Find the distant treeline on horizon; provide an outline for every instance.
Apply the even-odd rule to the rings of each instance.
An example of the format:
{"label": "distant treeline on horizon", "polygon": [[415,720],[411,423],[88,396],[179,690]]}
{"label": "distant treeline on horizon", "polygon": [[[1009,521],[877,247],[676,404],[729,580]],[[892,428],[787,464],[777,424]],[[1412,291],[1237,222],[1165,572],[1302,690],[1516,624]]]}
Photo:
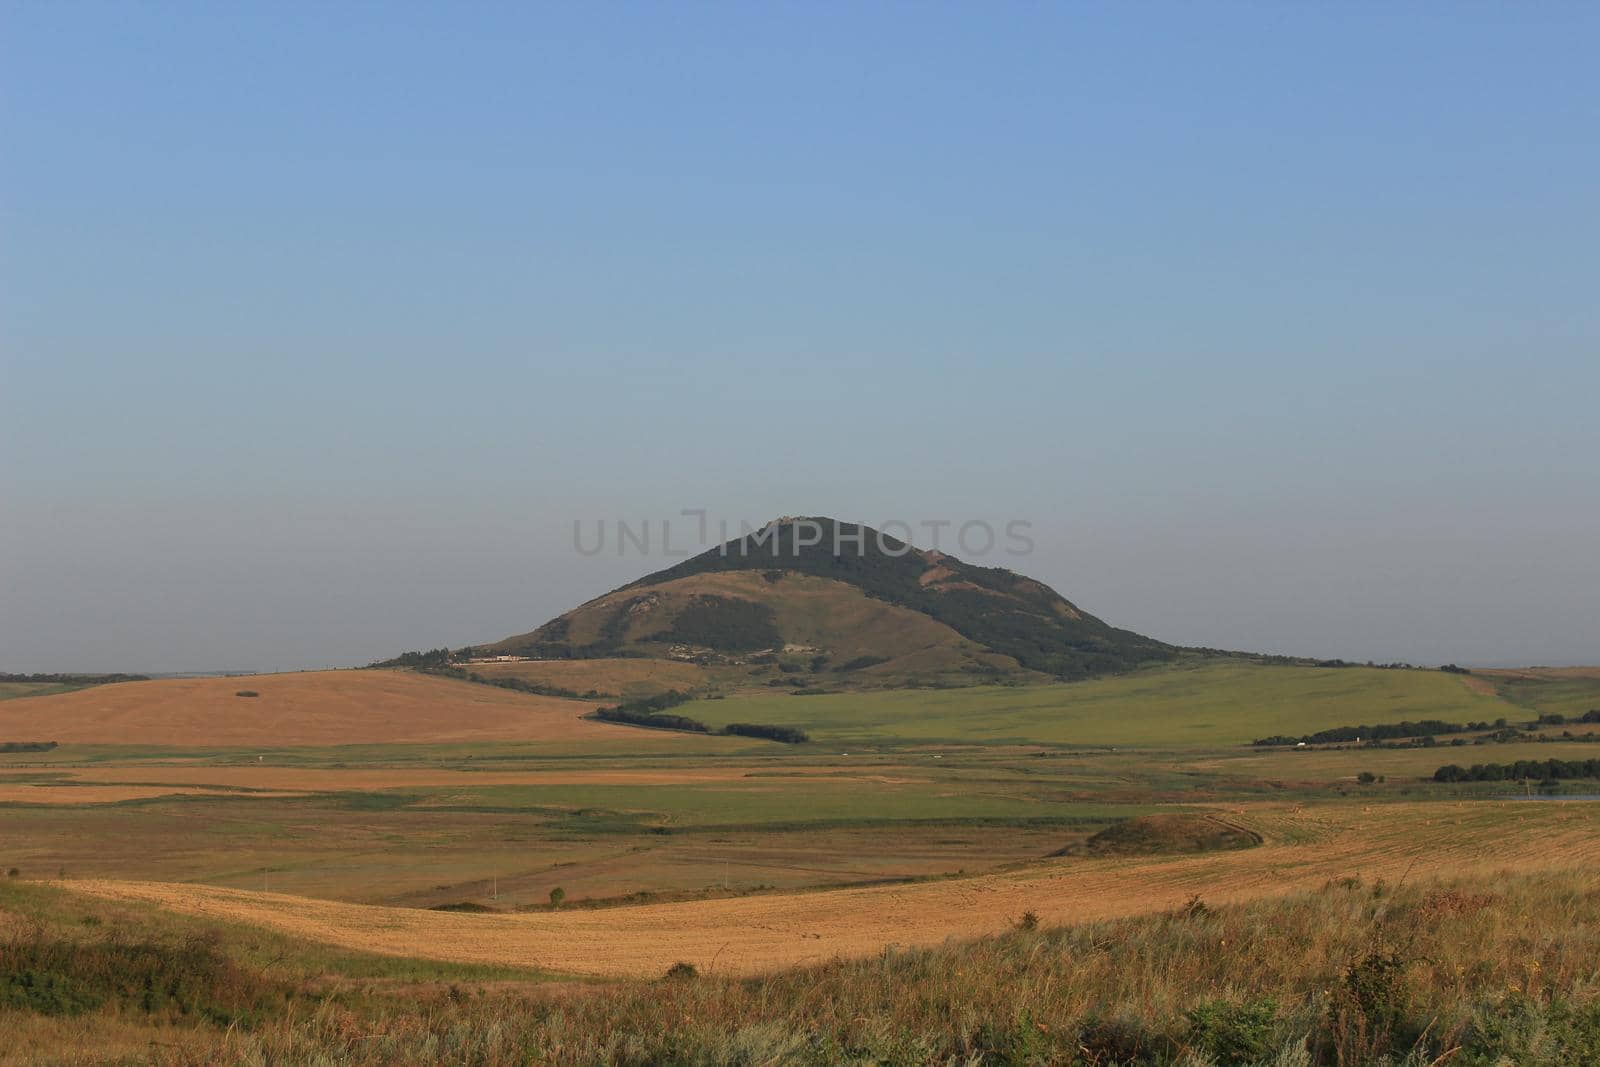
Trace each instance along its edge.
{"label": "distant treeline on horizon", "polygon": [[63,673],[0,673],[0,682],[81,685],[107,684],[116,682],[150,680],[149,675],[119,673],[97,674]]}

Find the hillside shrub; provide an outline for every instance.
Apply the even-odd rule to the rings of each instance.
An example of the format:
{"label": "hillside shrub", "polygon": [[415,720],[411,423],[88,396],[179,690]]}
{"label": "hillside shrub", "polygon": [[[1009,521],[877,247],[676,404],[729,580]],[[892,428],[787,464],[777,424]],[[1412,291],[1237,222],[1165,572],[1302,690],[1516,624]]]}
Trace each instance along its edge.
{"label": "hillside shrub", "polygon": [[1184,1015],[1189,1025],[1189,1041],[1219,1064],[1252,1064],[1264,1057],[1272,1046],[1278,1010],[1278,1003],[1272,997],[1259,997],[1236,1003],[1214,1000],[1202,1001]]}
{"label": "hillside shrub", "polygon": [[792,727],[772,725],[741,723],[732,723],[723,727],[718,733],[726,735],[746,736],[792,744],[807,743],[811,738],[802,730]]}

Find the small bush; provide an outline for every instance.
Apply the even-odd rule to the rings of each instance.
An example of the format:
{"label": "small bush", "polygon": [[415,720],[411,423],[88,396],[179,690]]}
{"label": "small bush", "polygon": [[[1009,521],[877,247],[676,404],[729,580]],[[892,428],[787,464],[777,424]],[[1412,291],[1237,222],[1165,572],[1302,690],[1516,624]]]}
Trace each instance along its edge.
{"label": "small bush", "polygon": [[236,692],[234,696],[244,698],[255,698],[259,696],[259,692],[252,690],[241,690]]}
{"label": "small bush", "polygon": [[1138,1064],[1149,1062],[1158,1049],[1164,1045],[1163,1039],[1137,1022],[1116,1018],[1088,1019],[1081,1027],[1077,1035],[1077,1045],[1086,1062],[1093,1065]]}
{"label": "small bush", "polygon": [[1186,1013],[1191,1042],[1220,1064],[1242,1064],[1255,1063],[1265,1055],[1271,1045],[1278,1008],[1277,1002],[1268,996],[1237,1003],[1207,1001],[1200,1003]]}
{"label": "small bush", "polygon": [[555,887],[550,890],[549,895],[549,901],[552,907],[560,907],[564,900],[566,895],[563,888],[559,887]]}
{"label": "small bush", "polygon": [[1581,1008],[1561,998],[1545,1005],[1517,993],[1505,998],[1491,1010],[1480,1010],[1473,1019],[1462,1052],[1462,1062],[1473,1067],[1510,1063],[1527,1064],[1600,1064],[1600,1002]]}
{"label": "small bush", "polygon": [[[1397,951],[1374,949],[1348,967],[1331,995],[1327,1024],[1340,1063],[1364,1063],[1379,1060],[1392,1049],[1404,1043],[1400,1030],[1410,1008],[1410,996],[1405,980],[1406,961]],[[1374,897],[1381,897],[1381,880],[1374,888]]]}
{"label": "small bush", "polygon": [[1040,924],[1040,919],[1036,912],[1030,910],[1024,912],[1016,924],[1017,929],[1023,931],[1033,931],[1038,929]]}
{"label": "small bush", "polygon": [[665,978],[672,980],[688,980],[698,977],[698,969],[694,964],[683,961],[677,961],[666,971]]}

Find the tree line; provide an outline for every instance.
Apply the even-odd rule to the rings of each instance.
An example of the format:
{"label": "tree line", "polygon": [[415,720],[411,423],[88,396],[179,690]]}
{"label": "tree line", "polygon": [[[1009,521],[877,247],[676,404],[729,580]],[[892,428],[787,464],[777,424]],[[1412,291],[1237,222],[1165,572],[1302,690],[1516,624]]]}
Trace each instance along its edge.
{"label": "tree line", "polygon": [[131,681],[140,681],[149,680],[149,676],[140,674],[119,673],[97,674],[63,673],[0,673],[0,682],[13,683],[43,683],[84,686]]}
{"label": "tree line", "polygon": [[792,744],[805,743],[811,739],[804,731],[792,727],[745,723],[732,723],[715,730],[703,722],[683,715],[667,713],[666,709],[681,705],[695,698],[690,694],[675,690],[613,706],[598,708],[593,717],[603,721],[653,728],[729,736],[746,736]]}
{"label": "tree line", "polygon": [[1517,781],[1528,780],[1549,781],[1579,779],[1600,779],[1600,759],[1572,760],[1547,759],[1543,760],[1521,760],[1511,763],[1476,764],[1465,768],[1456,764],[1445,765],[1437,769],[1433,777],[1434,781],[1444,783],[1494,781]]}
{"label": "tree line", "polygon": [[1429,737],[1439,735],[1484,731],[1497,727],[1506,727],[1506,719],[1499,719],[1496,723],[1476,722],[1461,725],[1438,720],[1404,721],[1397,723],[1336,727],[1297,737],[1280,735],[1254,740],[1254,746],[1272,746],[1350,742],[1367,740],[1378,741],[1402,738]]}

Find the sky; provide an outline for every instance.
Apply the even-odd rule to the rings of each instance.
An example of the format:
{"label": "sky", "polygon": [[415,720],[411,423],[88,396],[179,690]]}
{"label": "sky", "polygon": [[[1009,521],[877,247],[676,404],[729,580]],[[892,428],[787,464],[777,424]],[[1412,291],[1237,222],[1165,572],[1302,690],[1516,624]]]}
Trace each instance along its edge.
{"label": "sky", "polygon": [[[663,565],[660,522],[688,541],[696,508],[733,526],[799,513],[912,524],[919,545],[966,522],[1028,522],[1033,551],[970,557],[1033,575],[1106,620],[1171,642],[1360,660],[1548,664],[1600,662],[1600,8],[1574,4],[93,4],[0,2],[0,671],[274,669],[360,664],[407,649],[496,640]],[[653,551],[575,551],[574,522],[654,523]]]}

